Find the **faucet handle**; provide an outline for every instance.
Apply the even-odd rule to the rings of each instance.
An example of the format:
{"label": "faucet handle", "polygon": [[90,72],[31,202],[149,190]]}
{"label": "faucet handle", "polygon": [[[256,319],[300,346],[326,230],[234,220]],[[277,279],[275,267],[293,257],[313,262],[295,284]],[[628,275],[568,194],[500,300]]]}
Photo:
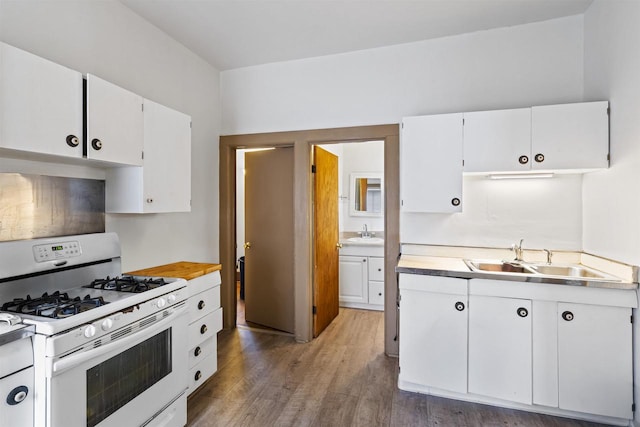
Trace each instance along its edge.
{"label": "faucet handle", "polygon": [[546,252],[547,258],[547,264],[551,264],[552,263],[552,259],[553,253],[552,251],[547,249],[543,249],[544,252]]}

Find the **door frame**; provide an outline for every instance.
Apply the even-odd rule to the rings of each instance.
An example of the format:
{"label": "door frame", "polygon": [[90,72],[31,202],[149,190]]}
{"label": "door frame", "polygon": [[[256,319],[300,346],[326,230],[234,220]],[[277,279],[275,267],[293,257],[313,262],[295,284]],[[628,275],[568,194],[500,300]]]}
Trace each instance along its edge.
{"label": "door frame", "polygon": [[313,294],[312,219],[313,214],[311,161],[313,145],[384,140],[384,164],[385,244],[385,352],[390,355],[398,355],[397,328],[397,283],[395,269],[400,250],[399,240],[399,124],[354,127],[220,136],[219,151],[219,201],[220,205],[219,226],[220,262],[227,267],[222,269],[221,301],[223,309],[224,328],[234,328],[236,324],[235,266],[237,258],[236,251],[236,149],[287,146],[294,146],[294,203],[296,210],[294,217],[294,268],[295,340],[302,342],[311,341],[313,336],[312,298]]}

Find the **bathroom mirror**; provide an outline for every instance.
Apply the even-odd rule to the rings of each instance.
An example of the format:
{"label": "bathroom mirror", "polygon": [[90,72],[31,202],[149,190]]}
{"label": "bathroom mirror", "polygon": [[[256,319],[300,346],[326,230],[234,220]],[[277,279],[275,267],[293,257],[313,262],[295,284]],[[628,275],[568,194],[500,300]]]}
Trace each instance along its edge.
{"label": "bathroom mirror", "polygon": [[382,192],[383,184],[383,178],[382,173],[352,173],[350,176],[350,195],[349,199],[350,211],[350,215],[355,216],[360,216],[379,217],[383,215],[383,196]]}

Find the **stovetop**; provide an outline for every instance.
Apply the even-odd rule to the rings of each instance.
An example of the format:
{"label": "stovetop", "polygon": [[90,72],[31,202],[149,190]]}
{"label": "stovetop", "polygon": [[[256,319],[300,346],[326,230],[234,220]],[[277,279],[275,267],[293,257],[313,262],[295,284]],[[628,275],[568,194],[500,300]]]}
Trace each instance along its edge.
{"label": "stovetop", "polygon": [[31,324],[36,326],[36,333],[51,335],[85,324],[91,323],[101,318],[123,311],[132,311],[139,304],[161,297],[185,286],[187,282],[182,279],[141,277],[133,276],[119,276],[112,278],[98,279],[87,285],[65,290],[46,293],[39,295],[27,295],[7,301],[0,301],[0,312],[6,312],[15,313],[21,316],[25,324]]}

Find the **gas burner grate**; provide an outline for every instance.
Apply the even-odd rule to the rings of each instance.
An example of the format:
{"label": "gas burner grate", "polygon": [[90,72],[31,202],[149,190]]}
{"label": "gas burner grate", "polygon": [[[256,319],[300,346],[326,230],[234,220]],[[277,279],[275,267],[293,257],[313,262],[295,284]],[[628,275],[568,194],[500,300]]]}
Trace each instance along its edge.
{"label": "gas burner grate", "polygon": [[108,276],[103,279],[97,279],[85,287],[97,289],[119,291],[119,292],[140,293],[168,284],[163,278],[139,278],[131,276],[123,276],[111,278]]}
{"label": "gas burner grate", "polygon": [[70,298],[67,293],[57,291],[51,294],[45,293],[40,297],[32,298],[29,294],[24,298],[17,298],[12,301],[4,303],[0,309],[1,310],[15,313],[31,315],[56,319],[65,318],[107,304],[102,297],[91,297],[88,295],[83,298],[78,297]]}

